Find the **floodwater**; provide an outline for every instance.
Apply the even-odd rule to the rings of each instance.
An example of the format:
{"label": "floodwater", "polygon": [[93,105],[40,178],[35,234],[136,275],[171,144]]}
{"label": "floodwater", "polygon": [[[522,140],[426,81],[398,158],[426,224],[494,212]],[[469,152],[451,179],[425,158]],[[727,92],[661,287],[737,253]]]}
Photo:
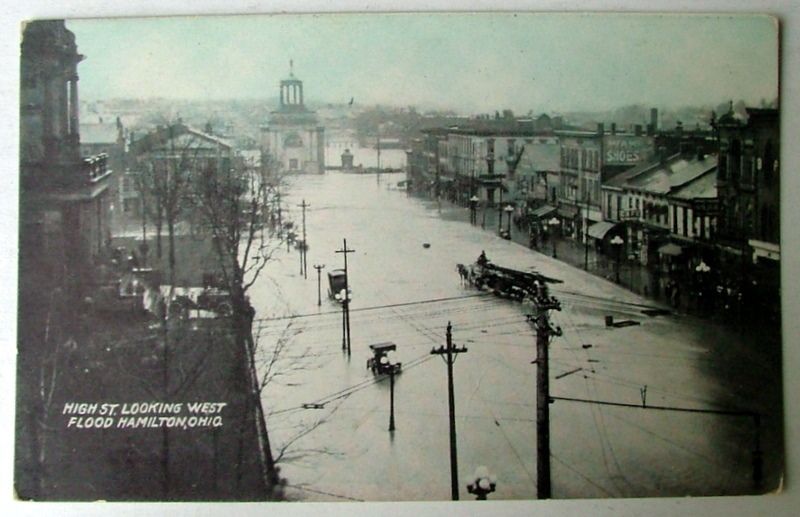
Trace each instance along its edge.
{"label": "floodwater", "polygon": [[[757,446],[765,451],[765,488],[775,488],[780,471],[780,359],[765,357],[762,344],[713,323],[677,313],[650,317],[640,311],[657,305],[618,286],[457,220],[460,208],[442,208],[393,188],[405,176],[329,174],[294,178],[285,202],[293,220],[300,225],[300,202],[307,201],[308,278],[301,275],[298,251],[279,248],[250,293],[256,312],[261,375],[270,379],[263,391],[271,442],[292,499],[311,501],[362,500],[449,500],[450,482],[446,364],[430,350],[445,344],[445,328],[451,322],[454,343],[469,350],[457,356],[454,369],[460,499],[472,499],[465,489],[475,468],[484,464],[498,479],[493,499],[536,499],[535,335],[520,304],[486,295],[460,284],[456,263],[472,263],[483,249],[496,264],[527,270],[532,268],[564,282],[551,287],[563,307],[551,317],[564,333],[551,342],[551,466],[554,498],[754,494],[753,473],[756,427],[752,417],[657,409],[653,406],[695,409],[755,410],[763,412]],[[351,355],[342,352],[342,308],[327,296],[326,272],[343,266],[343,239],[347,239],[351,309]],[[402,371],[395,379],[395,432],[389,432],[389,380],[366,369],[370,343],[395,342]],[[640,323],[622,328],[605,327],[606,316]],[[317,273],[313,265],[325,265],[321,272],[321,306],[317,305]],[[640,406],[644,407],[598,405],[587,401],[603,401]]]}
{"label": "floodwater", "polygon": [[[355,141],[331,141],[326,143],[325,150],[325,163],[330,166],[341,166],[341,155],[347,148],[353,155],[353,162],[354,166],[362,166],[365,168],[378,167],[378,161],[377,149],[373,147],[362,147]],[[380,155],[380,168],[402,169],[406,163],[406,153],[404,149],[386,148],[382,148]]]}

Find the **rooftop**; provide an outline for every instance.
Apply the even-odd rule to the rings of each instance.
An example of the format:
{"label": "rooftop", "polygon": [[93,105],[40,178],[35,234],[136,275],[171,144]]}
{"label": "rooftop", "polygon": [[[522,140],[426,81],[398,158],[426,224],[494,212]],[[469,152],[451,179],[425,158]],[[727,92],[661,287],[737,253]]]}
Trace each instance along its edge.
{"label": "rooftop", "polygon": [[[605,182],[603,186],[618,188],[622,188],[630,180],[635,177],[648,171],[654,170],[660,166],[660,161],[656,160],[657,161],[650,161],[639,164],[614,176]],[[676,154],[667,158],[667,162],[678,158],[681,154]]]}
{"label": "rooftop", "polygon": [[168,127],[160,126],[131,143],[131,146],[133,154],[148,152],[159,148],[163,148],[171,141],[180,149],[198,149],[203,148],[204,143],[231,149],[233,148],[232,144],[228,141],[215,135],[211,135],[181,123],[177,123]]}
{"label": "rooftop", "polygon": [[698,177],[690,181],[684,185],[675,189],[669,196],[683,200],[706,199],[717,199],[716,167]]}
{"label": "rooftop", "polygon": [[642,190],[655,194],[668,194],[674,189],[681,187],[702,175],[714,170],[717,166],[717,157],[713,155],[704,155],[703,160],[696,157],[687,158],[681,156],[675,157],[658,166],[631,177],[624,186],[638,190]]}

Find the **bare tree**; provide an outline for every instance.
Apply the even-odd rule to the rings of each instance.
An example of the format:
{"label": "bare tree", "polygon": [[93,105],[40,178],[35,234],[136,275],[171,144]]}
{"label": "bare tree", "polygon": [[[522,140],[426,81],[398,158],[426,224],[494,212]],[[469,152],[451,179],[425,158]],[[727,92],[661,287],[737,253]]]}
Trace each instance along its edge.
{"label": "bare tree", "polygon": [[[137,177],[137,187],[144,207],[150,207],[149,214],[156,228],[156,249],[158,258],[162,258],[162,246],[161,239],[163,225],[167,226],[169,282],[171,286],[175,286],[176,259],[175,254],[175,237],[176,225],[188,209],[188,186],[193,168],[197,167],[199,161],[198,157],[201,146],[200,140],[181,122],[167,124],[166,129],[158,129],[140,150],[139,164],[140,171]],[[147,212],[143,207],[143,218]]]}
{"label": "bare tree", "polygon": [[252,163],[238,157],[230,162],[230,167],[221,167],[223,160],[205,162],[200,170],[195,171],[191,183],[197,216],[211,240],[215,250],[222,279],[229,293],[232,312],[230,322],[242,370],[240,389],[246,394],[247,406],[253,411],[263,469],[262,473],[265,487],[274,496],[280,481],[270,445],[260,393],[260,383],[256,369],[255,348],[252,331],[254,311],[246,294],[279,246],[275,229],[267,223],[280,180],[280,171],[274,166],[259,169]]}

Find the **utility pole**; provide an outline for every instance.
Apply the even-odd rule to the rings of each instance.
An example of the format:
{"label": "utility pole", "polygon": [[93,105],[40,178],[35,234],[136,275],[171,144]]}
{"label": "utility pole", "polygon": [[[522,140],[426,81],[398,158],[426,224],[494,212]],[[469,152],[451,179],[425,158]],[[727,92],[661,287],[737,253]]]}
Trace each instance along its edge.
{"label": "utility pole", "polygon": [[446,334],[446,347],[441,346],[431,350],[431,354],[443,356],[447,364],[448,386],[449,419],[450,427],[450,456],[451,478],[451,488],[452,500],[459,500],[458,484],[457,449],[455,415],[454,389],[453,380],[453,366],[456,354],[468,352],[466,347],[454,347],[452,340],[452,327],[450,322],[448,322]]}
{"label": "utility pole", "polygon": [[301,204],[296,206],[302,208],[302,222],[303,242],[301,248],[302,259],[301,260],[302,269],[301,273],[303,274],[305,279],[307,279],[307,248],[308,248],[306,232],[306,209],[312,205],[306,203],[304,199],[303,199]]}
{"label": "utility pole", "polygon": [[318,265],[316,264],[312,266],[317,270],[318,282],[318,306],[321,306],[321,271],[325,266],[324,264]]}
{"label": "utility pole", "polygon": [[553,297],[548,295],[546,286],[541,285],[534,300],[534,314],[527,318],[536,326],[537,357],[537,411],[536,425],[537,429],[537,499],[551,499],[550,444],[550,432],[549,409],[550,398],[549,391],[549,369],[548,348],[551,335],[561,335],[562,331],[559,327],[553,327],[549,320],[549,310],[561,310],[560,302]]}
{"label": "utility pole", "polygon": [[354,249],[348,249],[346,239],[343,239],[343,246],[341,250],[336,250],[335,253],[342,253],[344,257],[345,285],[345,291],[343,299],[344,319],[345,332],[343,346],[347,351],[349,355],[351,350],[349,310],[349,301],[350,297],[349,292],[349,276],[347,262],[347,254],[356,252]]}

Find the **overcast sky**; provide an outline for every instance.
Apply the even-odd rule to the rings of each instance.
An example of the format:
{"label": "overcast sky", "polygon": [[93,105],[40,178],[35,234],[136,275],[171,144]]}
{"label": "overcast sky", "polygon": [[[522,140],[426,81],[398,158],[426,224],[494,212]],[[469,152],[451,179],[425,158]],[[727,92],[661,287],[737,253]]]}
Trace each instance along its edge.
{"label": "overcast sky", "polygon": [[304,81],[305,99],[309,101],[375,103],[483,111],[510,108],[518,112],[608,108],[637,102],[661,107],[710,103],[742,98],[752,104],[777,97],[778,55],[777,26],[772,18],[761,16],[514,14],[337,15],[301,15],[77,20],[66,23],[76,35],[79,51],[87,57],[79,66],[81,97],[88,100],[117,97],[234,98],[266,98],[278,95],[278,81],[288,75],[290,58],[294,60],[295,75]]}

